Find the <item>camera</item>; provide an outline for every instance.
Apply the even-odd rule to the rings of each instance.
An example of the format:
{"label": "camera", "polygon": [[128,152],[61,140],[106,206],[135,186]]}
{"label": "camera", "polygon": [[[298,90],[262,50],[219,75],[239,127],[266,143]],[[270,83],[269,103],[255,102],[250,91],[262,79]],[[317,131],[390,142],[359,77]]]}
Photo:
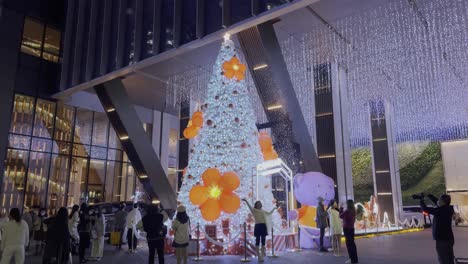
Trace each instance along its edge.
{"label": "camera", "polygon": [[412,197],[414,200],[423,200],[425,196],[425,194],[423,193],[419,193],[421,194],[413,194]]}

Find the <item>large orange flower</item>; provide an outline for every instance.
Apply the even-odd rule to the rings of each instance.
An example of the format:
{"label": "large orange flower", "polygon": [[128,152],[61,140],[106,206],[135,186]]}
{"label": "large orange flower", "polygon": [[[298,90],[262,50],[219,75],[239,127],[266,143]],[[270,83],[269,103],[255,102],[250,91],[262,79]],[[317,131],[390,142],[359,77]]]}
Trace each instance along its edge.
{"label": "large orange flower", "polygon": [[245,64],[240,63],[239,59],[236,57],[232,57],[230,61],[225,61],[223,64],[223,74],[227,77],[225,78],[231,79],[235,77],[238,81],[245,79],[245,74],[246,68]]}
{"label": "large orange flower", "polygon": [[213,221],[219,218],[221,211],[231,214],[235,213],[240,207],[240,199],[233,191],[237,189],[240,185],[240,180],[238,176],[235,172],[225,172],[222,176],[218,169],[214,168],[209,168],[202,175],[204,185],[197,185],[193,186],[189,194],[190,201],[195,205],[199,206],[204,219],[208,221]]}

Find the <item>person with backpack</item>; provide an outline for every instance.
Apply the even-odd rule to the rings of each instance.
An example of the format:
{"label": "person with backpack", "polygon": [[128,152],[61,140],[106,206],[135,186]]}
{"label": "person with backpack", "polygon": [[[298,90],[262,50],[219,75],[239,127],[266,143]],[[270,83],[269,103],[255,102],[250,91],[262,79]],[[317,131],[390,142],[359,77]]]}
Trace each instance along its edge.
{"label": "person with backpack", "polygon": [[167,232],[167,228],[164,224],[164,217],[159,211],[158,205],[153,204],[149,206],[148,213],[142,218],[143,228],[146,233],[146,237],[148,245],[149,251],[149,257],[148,264],[154,264],[155,258],[155,251],[157,252],[159,264],[164,264],[164,240],[166,236]]}
{"label": "person with backpack", "polygon": [[25,248],[29,243],[29,231],[28,224],[23,220],[21,218],[20,212],[18,208],[13,208],[10,210],[9,217],[10,221],[6,222],[1,226],[2,240],[1,247],[2,245],[1,251],[3,252],[0,264],[10,264],[12,258],[14,258],[16,264],[23,264],[25,257]]}

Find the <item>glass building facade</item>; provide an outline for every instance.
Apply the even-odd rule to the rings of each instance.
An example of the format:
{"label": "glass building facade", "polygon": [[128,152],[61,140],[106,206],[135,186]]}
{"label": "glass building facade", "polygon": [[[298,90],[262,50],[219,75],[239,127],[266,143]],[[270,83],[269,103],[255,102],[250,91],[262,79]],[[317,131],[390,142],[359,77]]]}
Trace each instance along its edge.
{"label": "glass building facade", "polygon": [[[9,141],[5,163],[1,197],[1,208],[2,214],[14,207],[31,207],[35,206],[46,207],[51,213],[62,206],[70,206],[86,201],[90,203],[129,201],[137,191],[142,191],[141,185],[135,176],[134,170],[120,144],[118,137],[110,125],[105,113],[96,112],[19,94],[15,94],[12,116],[9,133]],[[151,124],[143,124],[150,138]]]}

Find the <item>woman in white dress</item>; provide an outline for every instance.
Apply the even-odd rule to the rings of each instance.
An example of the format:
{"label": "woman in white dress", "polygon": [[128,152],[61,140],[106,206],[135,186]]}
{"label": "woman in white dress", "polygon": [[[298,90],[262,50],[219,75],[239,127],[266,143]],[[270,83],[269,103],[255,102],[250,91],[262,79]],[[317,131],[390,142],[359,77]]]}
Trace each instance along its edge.
{"label": "woman in white dress", "polygon": [[92,244],[91,257],[93,260],[100,261],[103,256],[104,245],[105,235],[105,216],[104,216],[101,208],[95,208],[95,215],[91,231],[92,235],[92,239],[91,244]]}
{"label": "woman in white dress", "polygon": [[336,201],[335,200],[331,200],[329,204],[328,211],[330,227],[330,234],[331,242],[334,255],[335,256],[340,256],[341,246],[341,236],[343,231],[342,228],[342,221],[340,217],[338,205]]}

